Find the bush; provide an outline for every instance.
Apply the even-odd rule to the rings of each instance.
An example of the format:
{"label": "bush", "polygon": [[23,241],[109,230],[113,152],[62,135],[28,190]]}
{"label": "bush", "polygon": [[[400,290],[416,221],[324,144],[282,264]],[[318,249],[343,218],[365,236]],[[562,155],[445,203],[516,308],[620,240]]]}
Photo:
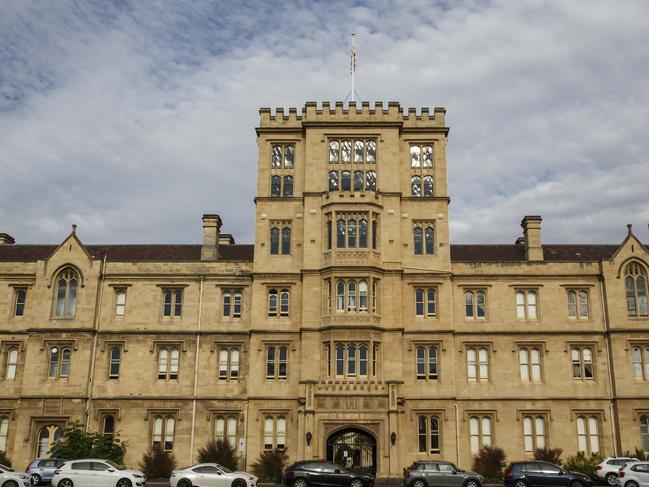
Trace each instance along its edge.
{"label": "bush", "polygon": [[479,453],[473,457],[473,461],[472,470],[483,475],[486,479],[491,481],[501,479],[503,478],[503,470],[505,466],[505,460],[506,456],[503,449],[493,446],[483,446]]}
{"label": "bush", "polygon": [[176,460],[173,453],[165,451],[159,446],[151,446],[148,451],[144,453],[142,460],[139,465],[141,470],[147,478],[147,480],[156,479],[168,479],[171,475],[172,471],[176,468]]}
{"label": "bush", "polygon": [[534,450],[534,459],[551,463],[555,465],[561,466],[562,464],[561,458],[560,458],[563,451],[561,448],[553,448],[545,447],[543,448],[538,448]]}
{"label": "bush", "polygon": [[83,458],[97,458],[109,460],[122,465],[127,443],[120,441],[118,432],[113,435],[106,435],[94,432],[86,432],[84,426],[79,422],[71,422],[64,429],[61,439],[53,443],[49,453],[54,457],[71,460]]}
{"label": "bush", "polygon": [[584,452],[579,452],[575,455],[567,458],[564,466],[567,470],[582,473],[590,478],[594,478],[595,468],[603,459],[603,458],[597,454],[592,454],[587,457]]}
{"label": "bush", "polygon": [[645,453],[641,448],[636,447],[634,451],[635,452],[626,451],[622,456],[626,457],[635,458],[642,461],[649,461],[649,453]]}
{"label": "bush", "polygon": [[257,476],[261,482],[273,482],[280,484],[288,458],[285,450],[275,450],[262,452],[257,460],[251,465],[253,474]]}
{"label": "bush", "polygon": [[198,453],[198,459],[199,463],[217,463],[231,470],[237,470],[238,464],[238,458],[234,447],[228,441],[220,439],[218,440],[210,439],[204,447],[199,448]]}
{"label": "bush", "polygon": [[12,463],[10,458],[7,455],[5,451],[1,450],[0,451],[0,464],[4,465],[8,467],[11,467]]}

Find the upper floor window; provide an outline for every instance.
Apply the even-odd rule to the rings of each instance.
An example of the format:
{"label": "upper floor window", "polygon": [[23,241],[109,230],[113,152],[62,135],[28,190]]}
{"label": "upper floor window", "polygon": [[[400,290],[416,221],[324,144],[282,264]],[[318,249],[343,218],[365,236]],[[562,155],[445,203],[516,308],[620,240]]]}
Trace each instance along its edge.
{"label": "upper floor window", "polygon": [[352,171],[342,170],[344,171],[330,171],[328,177],[328,185],[329,191],[352,191],[356,192],[367,191],[376,191],[376,186],[377,176],[375,171],[364,171],[360,170]]}
{"label": "upper floor window", "polygon": [[430,416],[420,415],[418,418],[418,451],[421,453],[440,453],[440,421],[438,416]]}
{"label": "upper floor window", "polygon": [[[433,184],[433,177],[429,175],[423,176],[423,177],[416,175],[411,177],[411,195],[415,197],[434,197]],[[423,192],[422,189],[422,180],[423,182]]]}
{"label": "upper floor window", "polygon": [[528,452],[532,452],[536,449],[541,449],[545,447],[545,418],[542,416],[523,416],[524,451]]}
{"label": "upper floor window", "polygon": [[281,145],[277,144],[272,146],[272,168],[278,168],[283,167],[290,168],[294,168],[295,149],[294,145]]}
{"label": "upper floor window", "polygon": [[238,289],[234,290],[222,290],[223,308],[223,316],[226,318],[240,318],[242,313],[242,291]]}
{"label": "upper floor window", "polygon": [[469,417],[470,447],[472,454],[477,454],[483,446],[491,446],[493,442],[492,427],[491,429],[492,423],[491,416],[476,416],[478,415]]}
{"label": "upper floor window", "polygon": [[271,221],[270,238],[270,255],[289,255],[291,247],[291,225],[289,221]]}
{"label": "upper floor window", "polygon": [[237,443],[237,420],[235,416],[218,416],[215,420],[215,438],[222,441],[227,440],[231,447],[236,447]]}
{"label": "upper floor window", "polygon": [[279,290],[275,289],[270,289],[268,295],[268,317],[289,317],[289,289],[283,289]]}
{"label": "upper floor window", "polygon": [[632,262],[626,267],[625,274],[625,282],[628,316],[648,316],[647,295],[647,279],[645,271],[638,263]]}
{"label": "upper floor window", "polygon": [[593,356],[592,349],[589,347],[571,347],[571,355],[573,375],[574,379],[590,380],[594,379]]}
{"label": "upper floor window", "polygon": [[572,290],[573,289],[567,291],[568,307],[568,315],[570,318],[581,319],[587,319],[589,316],[589,307],[588,292],[583,289],[578,289]]}
{"label": "upper floor window", "polygon": [[22,317],[24,314],[26,301],[27,289],[23,288],[15,288],[14,305],[14,317]]}
{"label": "upper floor window", "polygon": [[118,379],[120,374],[122,350],[120,346],[115,346],[111,347],[109,357],[109,379]]}
{"label": "upper floor window", "polygon": [[468,319],[481,319],[485,318],[486,312],[486,293],[482,290],[469,290],[464,292],[465,308],[465,317]]}
{"label": "upper floor window", "polygon": [[286,418],[283,416],[266,416],[264,420],[264,450],[270,450],[275,449],[282,450],[286,447]]}
{"label": "upper floor window", "polygon": [[489,380],[489,355],[487,347],[471,347],[466,349],[468,380],[473,382],[478,381],[480,382]]}
{"label": "upper floor window", "polygon": [[231,348],[226,348],[224,347],[219,349],[219,380],[234,380],[238,379],[239,375],[240,353],[239,349],[235,347]]}
{"label": "upper floor window", "polygon": [[68,378],[70,373],[71,357],[71,349],[67,347],[61,348],[57,346],[52,346],[49,351],[49,364],[48,377],[53,379],[64,378]]}
{"label": "upper floor window", "polygon": [[595,416],[578,416],[576,420],[578,445],[578,451],[584,452],[588,455],[599,453],[600,449],[599,442],[599,437],[598,418]]}
{"label": "upper floor window", "polygon": [[0,451],[6,451],[6,446],[8,434],[9,420],[8,416],[0,416]]}
{"label": "upper floor window", "polygon": [[126,303],[126,289],[121,288],[115,290],[115,317],[122,317],[125,315]]}
{"label": "upper floor window", "polygon": [[177,347],[173,346],[171,347],[161,347],[158,351],[158,380],[177,380],[179,375],[180,349]]}
{"label": "upper floor window", "polygon": [[[367,343],[336,343],[333,347],[334,356],[332,357],[331,344],[327,343],[325,346],[325,355],[327,362],[327,375],[331,377],[367,377],[370,375],[376,375],[376,355],[379,351],[376,347],[372,350]],[[372,352],[372,357],[369,356]]]}
{"label": "upper floor window", "polygon": [[286,345],[275,345],[266,347],[266,379],[286,379],[287,377],[288,349]]}
{"label": "upper floor window", "polygon": [[432,223],[416,223],[413,229],[414,243],[414,255],[430,255],[434,254],[434,228]]}
{"label": "upper floor window", "polygon": [[271,197],[292,197],[294,183],[293,172],[295,160],[295,147],[291,144],[275,144],[272,146],[271,169]]}
{"label": "upper floor window", "polygon": [[436,316],[436,288],[419,288],[415,290],[415,315],[419,317],[432,317]]}
{"label": "upper floor window", "polygon": [[429,346],[422,346],[424,345],[416,347],[416,378],[419,380],[426,380],[424,379],[434,380],[438,380],[438,357],[439,351],[438,347],[433,345]]}
{"label": "upper floor window", "polygon": [[107,435],[115,435],[115,416],[112,414],[107,414],[103,416],[102,429],[102,434]]}
{"label": "upper floor window", "polygon": [[163,292],[163,317],[182,317],[183,295],[183,289],[164,289]]}
{"label": "upper floor window", "polygon": [[635,380],[640,380],[649,381],[649,344],[644,346],[634,346],[632,350],[633,370]]}
{"label": "upper floor window", "polygon": [[520,377],[522,381],[529,382],[541,382],[541,351],[539,347],[519,347],[519,359]]}
{"label": "upper floor window", "polygon": [[332,139],[329,143],[329,163],[349,163],[353,162],[359,164],[367,163],[372,164],[376,162],[377,158],[377,145],[375,139]]}
{"label": "upper floor window", "polygon": [[[339,279],[336,283],[336,311],[341,312],[368,312],[369,294],[369,290],[368,281],[364,279],[357,281],[352,279],[348,280]],[[376,312],[374,296],[372,299],[373,312]],[[373,287],[373,292],[377,289]]]}
{"label": "upper floor window", "polygon": [[17,370],[19,353],[17,348],[12,347],[7,350],[5,356],[5,365],[4,376],[5,380],[14,380],[16,376]]}
{"label": "upper floor window", "polygon": [[411,195],[414,197],[434,197],[434,181],[432,173],[433,163],[433,149],[432,145],[411,145],[410,150],[411,184]]}
{"label": "upper floor window", "polygon": [[412,168],[429,167],[429,168],[433,167],[433,150],[432,145],[412,145],[410,148],[410,159]]}
{"label": "upper floor window", "polygon": [[79,275],[71,268],[64,268],[59,274],[56,281],[55,317],[65,317],[69,318],[75,316],[77,300],[77,292],[79,284]]}
{"label": "upper floor window", "polygon": [[516,314],[518,319],[529,320],[537,320],[537,292],[534,290],[518,290],[515,295],[516,299]]}
{"label": "upper floor window", "polygon": [[175,426],[175,417],[171,415],[165,416],[155,416],[153,421],[152,436],[152,445],[165,451],[169,451],[173,450]]}

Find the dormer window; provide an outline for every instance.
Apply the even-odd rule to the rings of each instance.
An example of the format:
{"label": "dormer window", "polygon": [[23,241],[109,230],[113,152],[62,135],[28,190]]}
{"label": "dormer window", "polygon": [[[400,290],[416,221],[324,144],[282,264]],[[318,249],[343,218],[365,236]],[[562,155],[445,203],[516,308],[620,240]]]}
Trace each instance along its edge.
{"label": "dormer window", "polygon": [[71,318],[75,316],[77,300],[77,294],[79,283],[79,278],[77,273],[71,268],[64,268],[59,274],[56,280],[56,290],[54,316],[58,318]]}

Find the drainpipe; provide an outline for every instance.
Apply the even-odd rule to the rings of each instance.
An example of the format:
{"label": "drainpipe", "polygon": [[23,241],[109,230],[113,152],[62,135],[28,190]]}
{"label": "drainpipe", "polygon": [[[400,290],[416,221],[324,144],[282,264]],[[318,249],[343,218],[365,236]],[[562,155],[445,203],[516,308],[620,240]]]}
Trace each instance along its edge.
{"label": "drainpipe", "polygon": [[94,315],[93,332],[93,345],[91,349],[91,354],[89,368],[88,378],[86,386],[86,396],[84,420],[85,431],[88,432],[89,424],[90,405],[92,398],[92,394],[94,386],[94,378],[96,354],[98,335],[98,328],[103,295],[103,286],[107,255],[105,254],[100,266],[100,270]]}
{"label": "drainpipe", "polygon": [[618,457],[618,453],[621,449],[619,434],[619,420],[616,405],[616,389],[614,367],[612,360],[612,348],[610,332],[610,321],[608,311],[608,306],[605,280],[601,260],[600,263],[600,273],[598,277],[600,281],[600,292],[602,303],[605,331],[605,336],[607,359],[607,367],[610,401],[609,405],[611,421],[611,431],[613,439],[613,448],[614,456]]}
{"label": "drainpipe", "polygon": [[195,360],[193,392],[192,407],[192,416],[191,429],[190,442],[189,457],[188,461],[190,465],[193,464],[193,456],[195,437],[196,410],[197,404],[198,366],[199,368],[200,348],[201,336],[200,334],[202,318],[203,287],[204,281],[204,276],[200,276],[199,295],[198,320],[197,327],[197,335]]}
{"label": "drainpipe", "polygon": [[454,280],[451,272],[450,282],[451,284],[450,288],[451,290],[451,322],[453,334],[452,335],[452,353],[451,355],[453,363],[452,364],[453,390],[455,417],[455,443],[456,465],[460,468],[460,449],[459,444],[460,440],[459,427],[459,406],[457,400],[457,394],[455,356],[455,336],[454,331],[455,327],[454,314],[454,306],[455,302],[454,289]]}

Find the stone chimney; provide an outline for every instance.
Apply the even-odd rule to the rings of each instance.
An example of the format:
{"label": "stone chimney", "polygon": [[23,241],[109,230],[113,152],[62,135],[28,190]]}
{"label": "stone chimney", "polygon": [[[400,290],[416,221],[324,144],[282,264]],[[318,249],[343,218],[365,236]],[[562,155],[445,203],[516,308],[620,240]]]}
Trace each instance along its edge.
{"label": "stone chimney", "polygon": [[541,223],[542,219],[541,216],[528,216],[530,215],[524,217],[521,223],[524,232],[525,254],[526,259],[530,261],[544,261],[541,239]]}
{"label": "stone chimney", "polygon": [[15,239],[10,235],[6,233],[0,233],[0,245],[11,245],[15,243]]}
{"label": "stone chimney", "polygon": [[222,224],[220,216],[216,214],[204,214],[202,218],[203,224],[203,242],[201,250],[201,260],[208,261],[216,261],[219,253],[220,228]]}

